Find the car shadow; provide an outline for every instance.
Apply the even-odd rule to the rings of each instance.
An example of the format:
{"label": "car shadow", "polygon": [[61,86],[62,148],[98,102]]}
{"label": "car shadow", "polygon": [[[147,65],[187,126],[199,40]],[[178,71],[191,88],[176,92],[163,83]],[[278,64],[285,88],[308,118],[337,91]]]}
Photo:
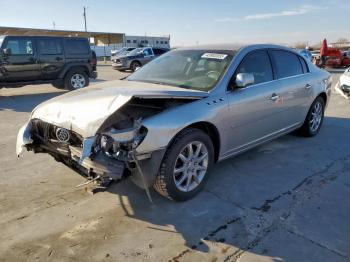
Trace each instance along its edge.
{"label": "car shadow", "polygon": [[[285,261],[284,257],[279,258],[265,250],[254,249],[264,234],[269,234],[269,227],[260,222],[266,217],[276,216],[278,221],[281,214],[292,212],[288,207],[273,208],[274,202],[288,198],[288,201],[296,201],[294,196],[298,193],[297,188],[331,162],[344,156],[348,150],[347,145],[342,145],[339,141],[348,139],[346,130],[350,127],[349,119],[343,118],[326,117],[323,128],[317,137],[309,138],[298,137],[295,133],[284,136],[253,149],[233,158],[228,159],[215,165],[204,190],[191,200],[184,202],[174,202],[162,197],[151,189],[153,204],[148,201],[145,191],[139,188],[128,180],[113,184],[108,188],[108,192],[117,195],[116,202],[121,206],[128,217],[146,222],[150,230],[163,231],[182,235],[187,247],[179,256],[184,255],[188,250],[206,253],[216,244],[222,244],[235,250],[254,252],[262,256],[269,256],[272,261]],[[251,232],[255,230],[260,231],[255,237]],[[176,262],[178,256],[168,259]],[[286,235],[290,234],[285,230]]]}
{"label": "car shadow", "polygon": [[18,112],[30,112],[39,104],[54,97],[58,96],[67,92],[68,91],[60,91],[58,92],[42,93],[32,94],[28,94],[9,96],[1,96],[0,94],[0,111],[5,110],[10,110]]}

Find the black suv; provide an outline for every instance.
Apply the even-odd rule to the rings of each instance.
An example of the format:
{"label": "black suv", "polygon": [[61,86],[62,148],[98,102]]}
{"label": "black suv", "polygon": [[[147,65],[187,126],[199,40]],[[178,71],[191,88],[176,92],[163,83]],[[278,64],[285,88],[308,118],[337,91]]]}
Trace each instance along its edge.
{"label": "black suv", "polygon": [[68,37],[29,36],[28,36],[0,36],[0,87],[17,87],[29,84],[36,84],[49,83],[58,88],[65,88],[69,90],[75,90],[89,85],[89,78],[96,78],[96,58],[90,48],[89,42],[86,38]]}

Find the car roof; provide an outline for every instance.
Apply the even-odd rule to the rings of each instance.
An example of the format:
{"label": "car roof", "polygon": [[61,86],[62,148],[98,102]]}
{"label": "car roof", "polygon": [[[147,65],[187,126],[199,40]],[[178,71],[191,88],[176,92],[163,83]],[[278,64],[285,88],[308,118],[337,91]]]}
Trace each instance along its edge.
{"label": "car roof", "polygon": [[290,51],[294,51],[290,48],[285,46],[273,44],[245,44],[233,43],[231,44],[219,44],[199,45],[186,47],[178,48],[181,50],[213,50],[211,51],[219,50],[236,51],[236,52],[242,49],[252,49],[250,50],[268,48],[278,49],[282,49]]}

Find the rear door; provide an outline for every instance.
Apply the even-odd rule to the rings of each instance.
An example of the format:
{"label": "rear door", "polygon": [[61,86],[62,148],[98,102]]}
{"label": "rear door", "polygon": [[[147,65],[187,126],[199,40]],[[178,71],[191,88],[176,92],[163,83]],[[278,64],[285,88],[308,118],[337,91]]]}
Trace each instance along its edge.
{"label": "rear door", "polygon": [[3,48],[11,49],[11,55],[4,55],[2,63],[2,69],[4,77],[4,81],[11,82],[15,82],[36,80],[40,79],[41,75],[40,66],[38,62],[37,57],[36,48],[34,40],[30,37],[7,37],[3,44]]}
{"label": "rear door", "polygon": [[291,125],[296,124],[303,121],[311,103],[312,95],[312,86],[315,84],[310,73],[304,58],[292,52],[285,50],[273,49],[269,51],[272,61],[275,73],[276,82],[280,85],[279,90],[276,94],[278,95],[280,101],[279,106],[283,113],[281,113],[279,121],[281,128],[287,127]]}
{"label": "rear door", "polygon": [[42,78],[49,80],[56,79],[63,68],[65,64],[65,58],[63,50],[63,43],[61,38],[56,38],[50,37],[52,38],[37,38],[37,46],[42,75]]}

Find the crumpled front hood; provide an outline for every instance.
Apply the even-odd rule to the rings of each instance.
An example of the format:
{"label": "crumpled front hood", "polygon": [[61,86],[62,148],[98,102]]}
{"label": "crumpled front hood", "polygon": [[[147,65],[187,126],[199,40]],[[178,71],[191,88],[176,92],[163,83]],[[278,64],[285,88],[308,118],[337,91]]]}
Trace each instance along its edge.
{"label": "crumpled front hood", "polygon": [[207,92],[198,91],[175,87],[131,81],[118,81],[111,81],[64,94],[49,100],[37,106],[33,111],[31,117],[33,119],[40,119],[44,121],[73,131],[85,137],[89,137],[95,135],[97,131],[107,118],[129,101],[133,97],[146,98],[173,98],[198,99],[209,96]]}

